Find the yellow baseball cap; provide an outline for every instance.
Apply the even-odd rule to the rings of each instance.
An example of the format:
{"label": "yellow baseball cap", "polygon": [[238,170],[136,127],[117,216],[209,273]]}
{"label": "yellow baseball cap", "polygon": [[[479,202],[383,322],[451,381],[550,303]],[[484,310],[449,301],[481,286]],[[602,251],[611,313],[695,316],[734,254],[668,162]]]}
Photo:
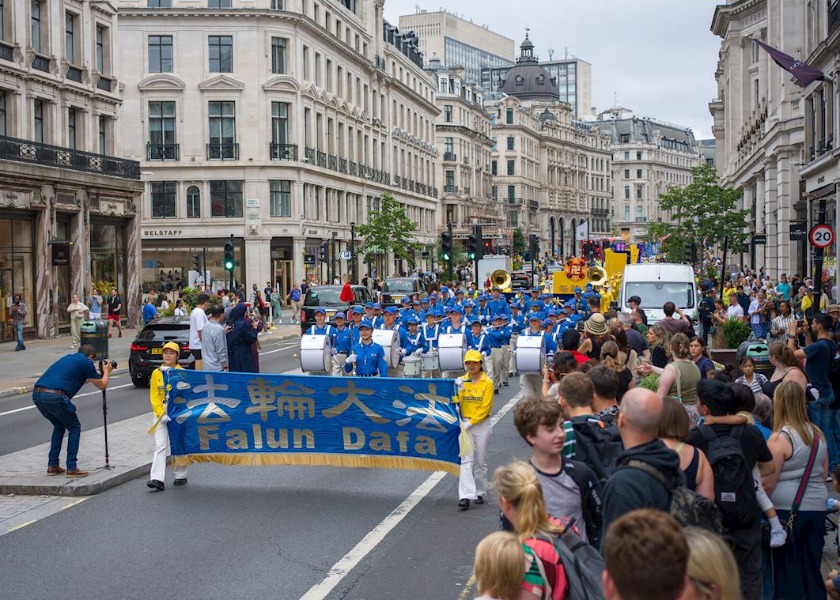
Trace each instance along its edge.
{"label": "yellow baseball cap", "polygon": [[465,353],[464,360],[465,363],[470,362],[476,362],[481,363],[483,360],[483,356],[479,351],[475,350],[470,350]]}
{"label": "yellow baseball cap", "polygon": [[170,341],[163,345],[162,351],[169,350],[170,350],[174,351],[180,355],[181,350],[179,345],[175,342]]}

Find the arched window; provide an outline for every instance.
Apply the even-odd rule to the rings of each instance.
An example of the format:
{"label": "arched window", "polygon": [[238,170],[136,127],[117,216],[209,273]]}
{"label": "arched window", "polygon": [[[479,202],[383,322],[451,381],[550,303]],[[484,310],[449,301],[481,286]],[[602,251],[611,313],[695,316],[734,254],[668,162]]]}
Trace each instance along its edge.
{"label": "arched window", "polygon": [[200,218],[200,191],[198,187],[194,186],[190,186],[187,190],[186,194],[187,212],[187,218]]}

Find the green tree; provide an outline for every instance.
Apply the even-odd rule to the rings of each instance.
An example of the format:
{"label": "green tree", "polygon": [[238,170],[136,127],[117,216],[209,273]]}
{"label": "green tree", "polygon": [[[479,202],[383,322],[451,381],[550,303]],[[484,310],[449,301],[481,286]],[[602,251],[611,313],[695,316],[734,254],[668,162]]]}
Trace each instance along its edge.
{"label": "green tree", "polygon": [[521,228],[516,228],[513,233],[512,251],[514,255],[521,256],[523,255],[526,249],[526,244],[524,232]]}
{"label": "green tree", "polygon": [[420,244],[414,239],[413,233],[417,228],[417,224],[408,217],[406,209],[390,193],[384,192],[381,198],[379,209],[371,212],[367,224],[356,225],[356,231],[359,237],[363,239],[361,251],[366,254],[385,254],[391,250],[395,258],[413,261],[414,253],[420,248]]}
{"label": "green tree", "polygon": [[680,262],[685,260],[685,244],[696,243],[700,249],[708,245],[722,245],[724,238],[728,237],[730,249],[741,247],[750,238],[750,211],[736,209],[742,193],[735,189],[721,187],[715,168],[705,163],[692,169],[692,182],[684,187],[673,186],[664,194],[660,195],[659,204],[664,211],[671,211],[673,223],[652,223],[648,228],[646,237],[648,241],[656,241],[668,236],[661,249],[671,261]]}

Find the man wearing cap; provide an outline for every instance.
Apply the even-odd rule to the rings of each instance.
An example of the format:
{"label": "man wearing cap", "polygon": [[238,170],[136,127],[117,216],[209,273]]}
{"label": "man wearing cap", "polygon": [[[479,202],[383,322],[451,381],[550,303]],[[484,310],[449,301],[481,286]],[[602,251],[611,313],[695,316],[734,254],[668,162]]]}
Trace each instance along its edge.
{"label": "man wearing cap", "polygon": [[407,324],[406,341],[403,347],[405,351],[405,356],[418,356],[422,354],[425,343],[422,333],[419,328],[419,321],[415,315],[408,320]]}
{"label": "man wearing cap", "polygon": [[479,319],[483,325],[488,326],[490,325],[492,321],[488,306],[487,307],[488,300],[488,296],[484,294],[478,296],[478,305],[476,309],[476,313]]}
{"label": "man wearing cap", "polygon": [[[439,335],[441,329],[441,325],[435,321],[437,311],[430,309],[426,312],[426,323],[421,326],[421,331],[425,345],[423,353],[437,352]],[[429,371],[423,370],[422,377],[437,377],[441,374],[438,369]]]}
{"label": "man wearing cap", "polygon": [[526,328],[527,324],[526,319],[520,313],[521,307],[516,301],[510,305],[511,315],[509,322],[510,335],[509,350],[507,363],[508,367],[508,377],[516,374],[515,353],[516,344],[520,333]]}
{"label": "man wearing cap", "polygon": [[378,324],[380,324],[383,319],[382,314],[383,308],[381,303],[373,303],[373,315],[368,319],[371,321],[373,328],[377,328]]}
{"label": "man wearing cap", "polygon": [[[532,395],[540,397],[542,388],[542,373],[524,373],[520,372],[519,378],[520,388],[524,398]],[[535,313],[531,313],[529,317],[529,327],[522,332],[519,336],[534,337],[543,337],[543,352],[548,349],[546,336],[541,328],[542,324],[542,320],[539,314]]]}
{"label": "man wearing cap", "polygon": [[509,307],[505,298],[501,296],[501,289],[497,286],[492,287],[492,298],[487,303],[488,312],[493,317],[498,314],[503,314],[509,317],[510,313]]}
{"label": "man wearing cap", "polygon": [[346,316],[344,312],[337,312],[334,318],[335,326],[332,330],[331,334],[332,356],[332,361],[331,376],[341,376],[343,373],[344,362],[349,354],[352,347],[353,342],[351,329],[346,324]]}
{"label": "man wearing cap", "polygon": [[504,325],[504,314],[497,314],[493,316],[491,327],[488,328],[486,333],[491,350],[490,360],[486,366],[489,377],[493,380],[495,388],[495,392],[498,393],[503,380],[503,368],[506,373],[507,365],[504,365],[504,351],[503,346],[509,339],[509,333],[507,329]]}
{"label": "man wearing cap", "polygon": [[466,300],[463,304],[463,319],[462,319],[467,326],[471,326],[473,322],[480,322],[477,316],[474,312],[474,303],[470,300]]}
{"label": "man wearing cap", "polygon": [[511,348],[511,344],[512,332],[508,316],[502,313],[502,323],[504,334],[502,349],[502,356],[499,377],[503,386],[509,386],[510,371],[509,370],[512,355]]}
{"label": "man wearing cap", "polygon": [[[469,329],[462,321],[462,317],[463,309],[459,306],[455,305],[449,309],[450,323],[442,326],[440,333],[443,334],[459,334],[464,335],[465,340]],[[454,378],[460,376],[460,370],[456,371],[443,371],[441,375],[444,378]]]}
{"label": "man wearing cap", "polygon": [[363,319],[370,320],[372,321],[374,317],[374,302],[367,302],[364,306],[364,312]]}
{"label": "man wearing cap", "polygon": [[[383,319],[375,329],[387,330],[397,332],[398,341],[401,357],[406,354],[405,348],[406,342],[406,330],[402,329],[396,322],[396,307],[391,306],[384,310]],[[400,378],[404,376],[404,368],[402,364],[399,364],[395,367],[388,367],[387,372],[388,377]]]}
{"label": "man wearing cap", "polygon": [[526,313],[530,312],[531,306],[533,302],[539,299],[540,289],[535,287],[530,290],[530,296],[524,299],[524,312]]}
{"label": "man wearing cap", "polygon": [[[157,491],[162,491],[166,488],[164,483],[167,451],[169,444],[168,429],[166,424],[170,421],[166,406],[169,395],[168,390],[165,386],[163,372],[169,369],[181,369],[178,359],[180,355],[180,348],[178,344],[170,341],[165,344],[162,349],[163,364],[153,371],[150,380],[150,401],[153,411],[154,422],[153,426],[155,447],[149,480],[146,486]],[[175,476],[174,485],[179,486],[187,483],[187,467],[175,467]],[[213,308],[222,308],[221,315],[225,314],[222,305]],[[205,326],[205,330],[212,321],[212,317]]]}
{"label": "man wearing cap", "polygon": [[363,318],[363,309],[357,305],[350,310],[350,321],[347,326],[350,330],[351,342],[351,346],[359,341],[359,335],[358,328]]}
{"label": "man wearing cap", "polygon": [[491,353],[491,349],[489,345],[489,341],[479,321],[475,321],[470,325],[470,329],[467,335],[467,341],[468,349],[478,350],[485,357],[485,365],[489,362],[489,358]]}
{"label": "man wearing cap", "polygon": [[582,296],[582,290],[579,286],[574,289],[574,297],[570,300],[576,312],[582,313],[588,311],[588,305],[586,301]]}
{"label": "man wearing cap", "polygon": [[372,341],[372,323],[366,319],[359,324],[360,341],[352,346],[351,353],[345,360],[344,369],[346,373],[352,373],[355,367],[355,375],[361,377],[386,376],[387,368],[383,347]]}

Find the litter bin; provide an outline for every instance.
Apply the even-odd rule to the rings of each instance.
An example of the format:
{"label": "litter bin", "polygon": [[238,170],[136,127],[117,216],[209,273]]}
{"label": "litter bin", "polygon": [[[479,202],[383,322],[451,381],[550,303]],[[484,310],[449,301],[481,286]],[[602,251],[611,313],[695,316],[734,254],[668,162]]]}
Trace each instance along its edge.
{"label": "litter bin", "polygon": [[109,347],[108,338],[108,326],[107,321],[101,320],[87,320],[82,322],[80,338],[81,344],[88,344],[92,346],[96,349],[96,354],[94,358],[97,360],[103,360],[108,358]]}
{"label": "litter bin", "polygon": [[741,360],[748,357],[752,359],[755,364],[755,372],[760,373],[769,378],[775,369],[769,361],[769,348],[767,344],[763,342],[754,340],[747,340],[739,346],[736,356],[738,365],[740,365]]}

